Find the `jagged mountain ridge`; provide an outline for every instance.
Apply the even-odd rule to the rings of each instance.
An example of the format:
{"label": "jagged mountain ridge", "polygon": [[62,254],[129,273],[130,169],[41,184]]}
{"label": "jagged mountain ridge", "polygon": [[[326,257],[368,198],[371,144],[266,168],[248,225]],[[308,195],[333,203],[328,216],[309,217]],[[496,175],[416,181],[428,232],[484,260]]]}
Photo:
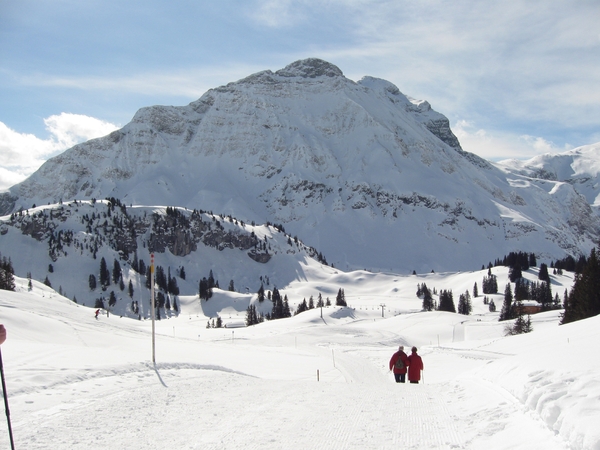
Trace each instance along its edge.
{"label": "jagged mountain ridge", "polygon": [[600,226],[588,203],[570,186],[548,180],[532,184],[529,177],[505,173],[483,159],[462,150],[445,117],[431,109],[427,102],[412,100],[387,81],[366,76],[357,83],[344,77],[340,69],[320,59],[298,61],[276,72],[265,71],[208,91],[198,100],[182,107],[153,106],[139,110],[129,124],[105,137],[83,143],[48,161],[31,177],[2,196],[0,206],[4,213],[62,199],[118,197],[126,204],[183,206],[230,214],[248,222],[276,222],[326,254],[337,267],[416,271],[474,269],[494,258],[515,250],[535,252],[542,258],[555,258],[589,252]]}

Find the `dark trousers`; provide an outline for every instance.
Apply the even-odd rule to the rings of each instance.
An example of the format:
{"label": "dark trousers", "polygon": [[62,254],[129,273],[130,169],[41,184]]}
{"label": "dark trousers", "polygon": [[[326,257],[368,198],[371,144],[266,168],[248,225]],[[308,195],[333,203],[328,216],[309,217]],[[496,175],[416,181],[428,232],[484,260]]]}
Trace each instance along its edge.
{"label": "dark trousers", "polygon": [[403,373],[401,374],[394,373],[395,379],[397,383],[405,383],[405,378],[406,374]]}
{"label": "dark trousers", "polygon": [[414,384],[418,384],[420,382],[417,380],[411,380],[410,383]]}

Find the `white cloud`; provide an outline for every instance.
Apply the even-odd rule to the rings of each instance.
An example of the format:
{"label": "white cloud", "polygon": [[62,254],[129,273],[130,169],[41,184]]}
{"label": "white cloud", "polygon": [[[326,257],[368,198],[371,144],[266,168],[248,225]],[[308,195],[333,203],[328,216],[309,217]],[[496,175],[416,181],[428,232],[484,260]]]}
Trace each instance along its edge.
{"label": "white cloud", "polygon": [[4,123],[0,121],[0,153],[2,157],[0,164],[0,190],[5,189],[25,179],[41,166],[46,160],[79,143],[87,140],[105,135],[117,129],[117,125],[88,116],[63,112],[58,115],[53,115],[43,120],[50,137],[42,139],[32,134],[18,132],[7,127]]}
{"label": "white cloud", "polygon": [[504,159],[528,159],[541,154],[562,152],[571,149],[571,146],[559,147],[552,142],[540,137],[525,135],[517,135],[504,132],[494,131],[489,131],[477,128],[474,124],[464,120],[459,120],[456,124],[452,126],[453,131],[458,138],[463,149],[469,152],[474,153],[484,158],[492,161],[496,161]]}

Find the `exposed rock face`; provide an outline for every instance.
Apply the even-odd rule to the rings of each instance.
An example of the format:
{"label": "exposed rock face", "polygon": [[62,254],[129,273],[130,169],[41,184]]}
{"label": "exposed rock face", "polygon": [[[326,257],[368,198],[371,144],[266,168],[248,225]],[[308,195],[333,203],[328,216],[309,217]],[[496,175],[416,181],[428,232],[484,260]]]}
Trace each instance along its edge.
{"label": "exposed rock face", "polygon": [[[105,137],[85,142],[48,161],[29,179],[0,196],[0,206],[4,215],[22,208],[64,200],[115,197],[130,205],[167,205],[215,211],[251,221],[280,223],[311,245],[323,250],[337,267],[419,271],[473,269],[511,251],[537,252],[542,257],[559,258],[569,254],[589,253],[599,235],[600,223],[587,202],[570,187],[558,189],[558,181],[533,179],[530,173],[506,173],[478,156],[463,151],[445,116],[433,110],[428,102],[411,99],[388,81],[366,76],[357,82],[347,79],[338,66],[313,58],[292,63],[279,71],[267,70],[206,92],[201,98],[183,107],[155,106],[140,109],[129,124]],[[194,229],[153,238],[151,245],[180,254],[191,253],[198,238]],[[246,247],[248,243],[235,237],[220,236],[218,246]],[[126,235],[121,244],[123,252],[130,251]],[[214,244],[209,232],[201,236]]]}

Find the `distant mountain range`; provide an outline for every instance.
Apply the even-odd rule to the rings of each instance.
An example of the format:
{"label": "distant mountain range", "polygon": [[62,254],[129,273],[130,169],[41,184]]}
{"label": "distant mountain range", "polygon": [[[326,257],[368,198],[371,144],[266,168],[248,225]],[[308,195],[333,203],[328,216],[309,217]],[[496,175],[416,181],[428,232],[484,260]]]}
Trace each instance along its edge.
{"label": "distant mountain range", "polygon": [[572,185],[577,192],[584,196],[596,214],[600,216],[600,142],[595,144],[584,146],[561,153],[540,155],[525,161],[516,159],[502,161],[496,164],[500,168],[514,174],[530,178],[560,182]]}
{"label": "distant mountain range", "polygon": [[541,261],[588,253],[600,236],[600,217],[594,212],[598,190],[597,171],[599,145],[586,147],[559,155],[539,157],[526,162],[510,161],[495,165],[462,149],[446,117],[432,109],[428,102],[413,100],[385,80],[367,77],[355,82],[345,77],[338,67],[319,59],[299,60],[276,72],[264,71],[209,91],[186,107],[154,106],[140,109],[129,124],[105,137],[79,144],[46,162],[34,175],[0,195],[0,215],[47,204],[114,197],[129,206],[173,206],[214,212],[247,223],[279,223],[292,238],[297,237],[324,255],[329,263],[344,270],[358,268],[404,272],[478,269],[485,264],[512,251],[535,252]]}

